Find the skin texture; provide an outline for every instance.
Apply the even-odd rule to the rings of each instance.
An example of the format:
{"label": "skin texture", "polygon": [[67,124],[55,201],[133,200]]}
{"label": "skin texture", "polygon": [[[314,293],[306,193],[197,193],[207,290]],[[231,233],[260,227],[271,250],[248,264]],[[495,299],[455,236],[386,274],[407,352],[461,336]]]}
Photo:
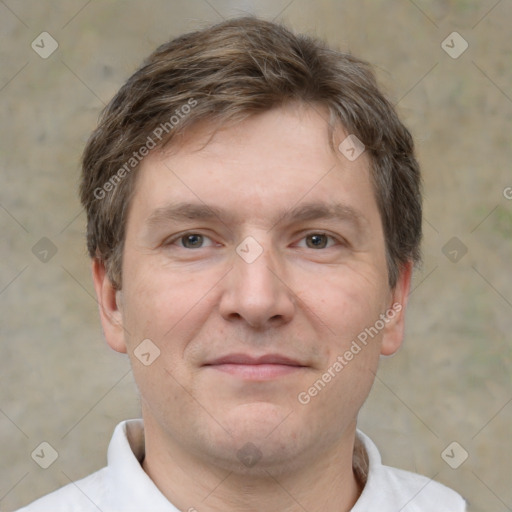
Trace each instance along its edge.
{"label": "skin texture", "polygon": [[[100,261],[93,261],[93,274],[106,340],[113,349],[129,354],[140,393],[146,436],[146,457],[142,466],[170,501],[181,510],[216,511],[347,511],[352,507],[361,491],[351,468],[357,414],[372,386],[380,354],[391,355],[400,347],[412,265],[403,267],[396,289],[389,289],[382,226],[372,187],[366,152],[352,162],[328,146],[327,113],[321,108],[291,105],[259,114],[212,134],[207,122],[192,128],[178,146],[150,154],[141,165],[127,223],[121,290],[115,292]],[[350,348],[352,341],[397,302],[402,308],[307,404],[299,403],[298,394],[309,389]],[[300,363],[300,367],[267,366],[274,376],[253,366],[236,367],[234,375],[205,364],[232,353],[256,356],[279,354]],[[226,217],[174,220],[164,210],[176,201],[226,209]],[[282,217],[288,211],[311,203],[343,205],[344,218],[301,219]],[[150,339],[160,349],[160,356],[147,367],[133,353],[143,339]],[[250,264],[235,251],[239,245],[253,256],[258,245],[245,239],[251,236],[264,251]],[[340,127],[336,134],[338,144],[348,135]],[[185,233],[204,236],[182,239]]]}

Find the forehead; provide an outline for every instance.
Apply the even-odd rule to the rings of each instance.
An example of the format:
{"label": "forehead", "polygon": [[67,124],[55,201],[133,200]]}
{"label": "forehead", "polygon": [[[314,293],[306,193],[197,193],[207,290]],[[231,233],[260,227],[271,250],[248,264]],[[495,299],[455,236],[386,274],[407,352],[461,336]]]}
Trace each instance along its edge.
{"label": "forehead", "polygon": [[206,206],[238,209],[241,215],[262,216],[276,209],[297,207],[302,203],[347,203],[346,211],[355,207],[348,203],[367,202],[373,198],[373,188],[371,184],[369,157],[364,153],[352,162],[336,146],[348,136],[342,126],[334,130],[334,138],[331,144],[327,110],[319,107],[290,105],[252,116],[240,122],[219,128],[206,121],[193,126],[179,140],[163,150],[153,152],[143,161],[139,170],[134,199],[142,198],[152,213],[170,203],[187,202],[202,203]]}

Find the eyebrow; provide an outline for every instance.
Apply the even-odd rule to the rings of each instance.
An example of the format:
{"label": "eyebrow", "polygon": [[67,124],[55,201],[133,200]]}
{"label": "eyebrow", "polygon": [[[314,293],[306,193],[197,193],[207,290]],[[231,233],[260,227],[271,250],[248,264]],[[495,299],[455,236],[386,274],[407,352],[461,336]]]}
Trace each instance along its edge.
{"label": "eyebrow", "polygon": [[281,222],[288,223],[295,221],[301,222],[315,220],[335,220],[349,222],[359,226],[364,219],[361,213],[349,206],[339,203],[315,203],[302,204],[279,215],[276,224]]}
{"label": "eyebrow", "polygon": [[[362,214],[350,206],[339,203],[330,203],[313,202],[303,204],[277,214],[273,221],[271,230],[278,224],[285,223],[302,222],[316,220],[337,220],[351,223],[358,227],[366,220]],[[170,222],[180,222],[192,220],[212,220],[216,219],[225,224],[236,219],[236,215],[222,208],[214,206],[209,206],[203,203],[177,202],[154,210],[145,222],[149,228]]]}

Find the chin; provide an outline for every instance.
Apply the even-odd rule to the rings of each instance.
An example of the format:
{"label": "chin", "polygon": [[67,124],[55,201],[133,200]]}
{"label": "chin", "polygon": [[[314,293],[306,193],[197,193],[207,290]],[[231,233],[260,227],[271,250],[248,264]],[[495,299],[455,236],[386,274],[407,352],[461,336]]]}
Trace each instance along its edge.
{"label": "chin", "polygon": [[257,401],[232,407],[227,413],[221,422],[232,435],[234,439],[245,439],[249,438],[255,443],[270,439],[277,435],[281,429],[288,430],[291,425],[292,416],[296,416],[291,407],[271,402],[263,401]]}
{"label": "chin", "polygon": [[[281,469],[289,471],[296,465],[298,469],[302,463],[300,459],[305,449],[315,441],[305,425],[301,427],[296,424],[297,416],[293,414],[292,409],[265,402],[258,402],[236,407],[224,418],[217,418],[222,425],[231,435],[227,435],[225,431],[215,430],[220,437],[207,440],[211,450],[210,454],[216,465],[239,474],[249,474],[265,476],[268,478],[269,474],[279,473]],[[210,435],[214,432],[209,428]]]}
{"label": "chin", "polygon": [[210,454],[213,463],[218,467],[236,474],[267,478],[271,475],[275,476],[291,472],[304,466],[304,462],[301,455],[303,451],[300,444],[294,440],[286,433],[275,438],[261,439],[255,442],[251,432],[246,434],[239,432],[236,441],[232,440],[228,446],[216,445]]}

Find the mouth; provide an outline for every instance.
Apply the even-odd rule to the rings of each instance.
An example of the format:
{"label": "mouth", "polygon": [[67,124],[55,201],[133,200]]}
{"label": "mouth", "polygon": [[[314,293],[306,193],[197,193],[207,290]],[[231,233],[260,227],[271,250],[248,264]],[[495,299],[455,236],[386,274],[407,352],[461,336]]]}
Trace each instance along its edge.
{"label": "mouth", "polygon": [[206,363],[204,367],[247,380],[263,381],[285,376],[304,370],[307,366],[293,359],[277,354],[269,354],[259,357],[255,357],[245,354],[231,354]]}

